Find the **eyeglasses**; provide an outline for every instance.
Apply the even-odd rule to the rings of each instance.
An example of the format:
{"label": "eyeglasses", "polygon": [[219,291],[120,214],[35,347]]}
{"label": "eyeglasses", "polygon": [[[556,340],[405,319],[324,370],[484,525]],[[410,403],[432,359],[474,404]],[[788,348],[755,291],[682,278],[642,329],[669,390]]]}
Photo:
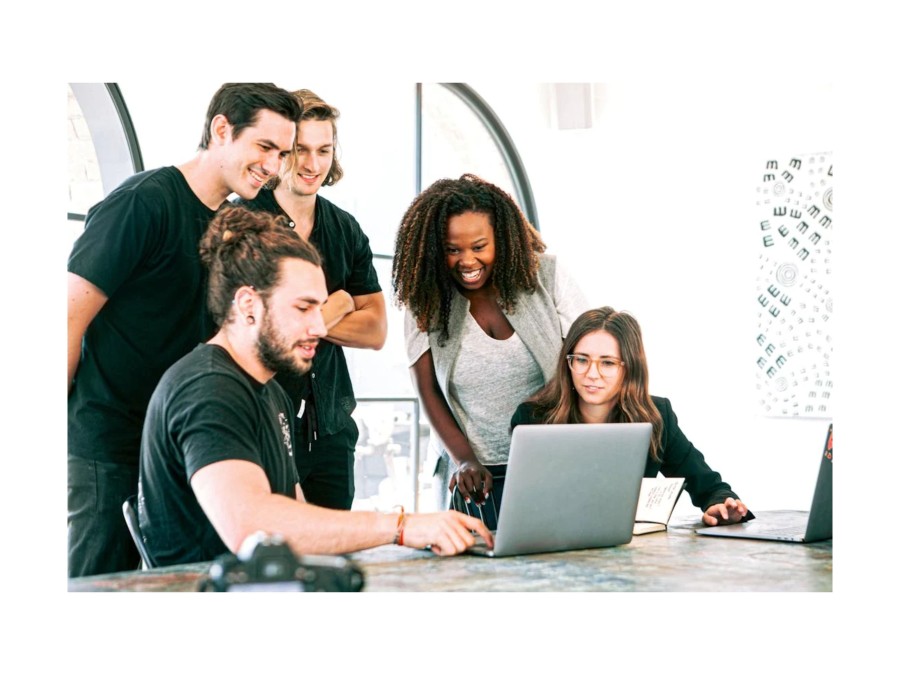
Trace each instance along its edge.
{"label": "eyeglasses", "polygon": [[566,356],[570,371],[580,375],[586,374],[590,369],[591,365],[595,363],[600,376],[604,378],[609,378],[613,377],[617,374],[620,367],[624,366],[624,362],[613,357],[605,356],[597,358],[593,358],[583,354],[570,354]]}

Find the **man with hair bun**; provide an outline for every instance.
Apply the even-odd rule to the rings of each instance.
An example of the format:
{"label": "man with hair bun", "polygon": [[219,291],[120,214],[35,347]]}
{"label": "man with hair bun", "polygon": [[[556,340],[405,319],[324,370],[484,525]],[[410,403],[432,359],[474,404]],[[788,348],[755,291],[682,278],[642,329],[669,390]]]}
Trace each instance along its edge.
{"label": "man with hair bun", "polygon": [[276,373],[300,376],[309,371],[316,352],[327,332],[322,310],[329,299],[318,251],[303,239],[294,235],[279,216],[228,206],[215,217],[201,243],[201,256],[209,271],[209,308],[220,328],[212,338],[179,360],[164,374],[150,401],[142,438],[138,506],[139,526],[154,564],[163,565],[208,561],[228,551],[237,552],[244,540],[259,531],[282,536],[297,554],[339,554],[390,543],[429,549],[440,555],[454,555],[474,544],[473,529],[492,545],[491,535],[480,520],[452,511],[424,514],[352,512],[327,509],[305,502],[294,463],[292,401],[274,378]]}
{"label": "man with hair bun", "polygon": [[87,213],[84,233],[75,241],[68,263],[68,575],[74,577],[136,569],[140,559],[122,516],[122,503],[137,492],[139,447],[146,405],[161,375],[169,366],[216,330],[205,310],[205,274],[197,253],[198,242],[214,214],[232,192],[250,200],[279,168],[283,158],[292,149],[301,108],[288,92],[267,83],[222,84],[209,105],[197,154],[184,164],[145,171],[127,179]]}

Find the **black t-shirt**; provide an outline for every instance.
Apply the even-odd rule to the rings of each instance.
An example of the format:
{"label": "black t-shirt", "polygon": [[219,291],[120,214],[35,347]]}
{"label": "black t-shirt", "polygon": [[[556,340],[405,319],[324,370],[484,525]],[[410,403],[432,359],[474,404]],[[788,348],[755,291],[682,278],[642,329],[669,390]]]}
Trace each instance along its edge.
{"label": "black t-shirt", "polygon": [[[308,239],[321,254],[328,293],[344,290],[352,296],[366,295],[381,291],[368,238],[352,215],[317,194],[313,227]],[[311,400],[310,414],[304,413],[302,426],[308,433],[300,436],[304,438],[315,429],[320,436],[338,432],[353,421],[350,416],[356,404],[345,356],[342,347],[325,340],[319,342],[311,371],[302,377],[279,374],[275,376],[291,397],[297,412],[303,399]],[[246,208],[287,216],[278,204],[272,191],[262,190],[255,200],[237,202]],[[307,420],[315,416],[316,424],[310,427]]]}
{"label": "black t-shirt", "polygon": [[292,454],[291,403],[284,391],[273,379],[262,385],[239,367],[225,350],[218,346],[203,344],[181,359],[165,373],[150,401],[142,441],[138,498],[139,523],[150,553],[157,565],[164,565],[211,560],[228,550],[202,510],[189,482],[197,470],[220,461],[236,459],[249,461],[261,467],[267,476],[273,493],[295,498],[298,478]]}
{"label": "black t-shirt", "polygon": [[214,333],[215,326],[206,309],[206,272],[199,258],[198,243],[214,213],[199,200],[177,168],[167,167],[133,175],[88,212],[84,232],[74,244],[67,270],[91,282],[109,297],[84,334],[81,359],[68,400],[68,453],[90,459],[137,465],[141,430],[147,403],[162,373],[178,359]]}

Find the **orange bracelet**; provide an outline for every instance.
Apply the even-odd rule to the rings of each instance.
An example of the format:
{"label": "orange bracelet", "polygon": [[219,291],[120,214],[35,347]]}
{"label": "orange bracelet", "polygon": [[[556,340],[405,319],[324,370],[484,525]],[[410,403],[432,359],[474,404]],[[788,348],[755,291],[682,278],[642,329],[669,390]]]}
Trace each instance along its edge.
{"label": "orange bracelet", "polygon": [[405,511],[403,506],[401,504],[397,524],[397,530],[394,537],[393,544],[403,546],[403,540],[404,528],[406,516]]}

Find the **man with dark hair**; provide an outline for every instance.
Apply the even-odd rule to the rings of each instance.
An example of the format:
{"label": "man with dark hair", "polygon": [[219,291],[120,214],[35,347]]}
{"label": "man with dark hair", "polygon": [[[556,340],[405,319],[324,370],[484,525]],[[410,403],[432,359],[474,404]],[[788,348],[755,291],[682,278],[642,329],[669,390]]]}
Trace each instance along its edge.
{"label": "man with dark hair", "polygon": [[321,187],[336,184],[344,174],[336,155],[338,110],[306,88],[293,93],[303,107],[295,148],[284,165],[273,190],[263,190],[255,200],[241,203],[248,208],[286,216],[296,234],[316,246],[322,255],[329,299],[323,310],[329,335],[321,344],[311,371],[304,377],[278,373],[277,379],[290,395],[299,418],[296,428],[295,459],[303,492],[309,503],[336,509],[350,509],[354,498],[354,454],[359,432],[352,415],[356,402],[343,347],[381,349],[386,339],[387,323],[384,297],[372,262],[373,257],[368,238],[354,217],[318,194]]}
{"label": "man with dark hair", "polygon": [[147,403],[163,371],[216,330],[205,309],[206,276],[198,254],[198,241],[218,208],[232,192],[250,200],[279,169],[282,160],[292,148],[301,109],[293,95],[271,84],[225,84],[216,92],[209,107],[199,151],[188,163],[141,172],[125,181],[88,212],[84,234],[75,242],[68,263],[68,561],[70,577],[134,569],[140,560],[124,522],[121,504],[137,491],[140,436]]}
{"label": "man with dark hair", "polygon": [[141,445],[138,508],[139,525],[150,556],[156,566],[206,561],[228,551],[236,552],[246,538],[260,531],[282,536],[297,554],[338,554],[390,543],[430,549],[443,556],[457,553],[474,544],[473,529],[492,545],[491,535],[480,520],[452,511],[415,515],[332,511],[305,502],[293,460],[291,401],[273,377],[277,373],[306,374],[326,332],[322,309],[328,298],[320,256],[310,244],[294,235],[276,216],[226,206],[213,220],[200,245],[201,257],[209,268],[209,306],[221,330],[174,364],[162,377],[149,403]]}

